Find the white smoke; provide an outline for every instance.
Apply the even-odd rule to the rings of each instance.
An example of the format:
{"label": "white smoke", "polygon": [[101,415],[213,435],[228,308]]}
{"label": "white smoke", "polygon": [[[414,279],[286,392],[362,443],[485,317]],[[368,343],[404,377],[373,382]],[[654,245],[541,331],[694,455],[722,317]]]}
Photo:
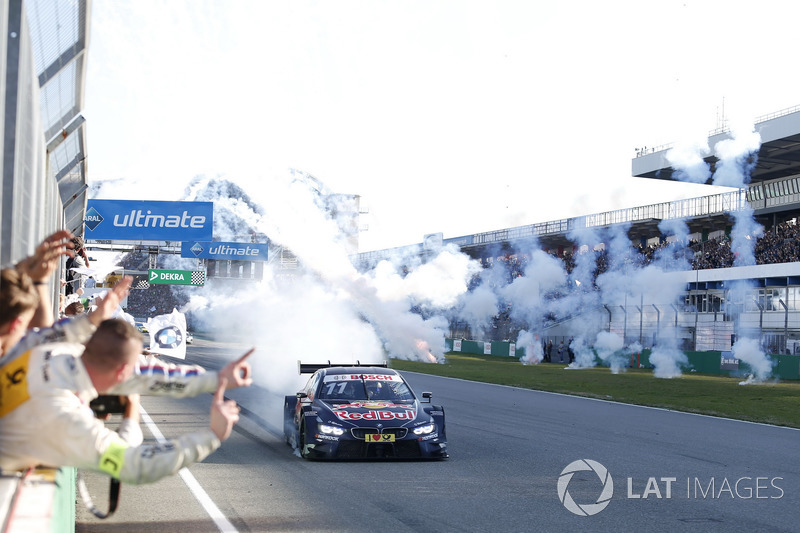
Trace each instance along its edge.
{"label": "white smoke", "polygon": [[[327,360],[337,356],[343,362],[352,362],[356,359],[379,361],[387,357],[441,361],[445,347],[444,339],[447,322],[442,316],[423,317],[410,311],[413,304],[422,302],[434,309],[452,305],[458,295],[465,290],[469,271],[469,259],[451,249],[443,249],[434,260],[419,266],[401,280],[390,278],[391,284],[384,289],[376,283],[388,279],[360,273],[352,264],[346,251],[345,239],[337,222],[324,207],[317,191],[295,173],[289,176],[273,176],[268,181],[269,194],[264,194],[256,208],[242,197],[215,198],[215,212],[229,210],[232,214],[229,220],[244,222],[257,233],[268,235],[272,243],[290,250],[298,259],[301,267],[294,282],[308,286],[308,291],[302,294],[303,302],[295,305],[320,302],[320,312],[309,315],[316,318],[313,322],[301,321],[306,332],[313,331]],[[360,344],[360,338],[318,337],[316,328],[320,322],[340,331],[352,331],[352,323],[369,325],[369,330],[383,341],[382,349],[369,354],[352,355],[364,351],[364,346],[374,347],[375,343]],[[194,187],[186,199],[199,200],[218,195],[216,188]],[[284,295],[286,283],[262,284],[262,290],[277,291],[283,296],[301,296],[294,291]],[[275,270],[277,264],[271,269],[274,277],[288,273]],[[240,227],[232,227],[229,234],[241,234]],[[297,341],[306,342],[308,333]],[[259,314],[248,309],[248,316]]]}
{"label": "white smoke", "polygon": [[598,332],[594,345],[595,351],[600,360],[611,369],[612,373],[616,374],[624,370],[627,362],[622,352],[624,346],[624,342],[621,336],[613,332],[605,331]]}
{"label": "white smoke", "polygon": [[718,159],[713,176],[713,185],[740,188],[744,188],[750,181],[750,175],[756,164],[756,157],[761,145],[761,138],[759,133],[755,132],[752,125],[741,124],[731,130],[731,137],[720,141],[714,147],[715,154]]}
{"label": "white smoke", "polygon": [[703,184],[707,183],[711,176],[711,171],[709,165],[705,162],[704,158],[710,154],[710,150],[706,141],[690,141],[679,143],[672,149],[667,152],[666,159],[674,170],[673,177],[680,181]]}
{"label": "white smoke", "polygon": [[748,364],[752,371],[746,380],[740,383],[741,385],[762,382],[768,379],[772,375],[773,364],[772,360],[768,358],[756,340],[744,338],[736,341],[732,348],[732,352],[735,357]]}
{"label": "white smoke", "polygon": [[[395,299],[400,296],[408,297],[429,307],[437,309],[444,309],[454,307],[459,297],[467,292],[469,280],[476,274],[480,272],[480,266],[466,255],[461,252],[453,245],[441,249],[434,259],[420,265],[410,272],[400,282],[395,284],[395,288],[400,290],[391,296]],[[380,293],[385,298],[390,296],[385,290]]]}
{"label": "white smoke", "polygon": [[[714,172],[710,177],[714,185],[733,187],[742,191],[749,185],[751,172],[755,168],[761,143],[760,134],[756,132],[751,124],[739,121],[730,131],[730,137],[715,143],[714,154],[717,159]],[[763,228],[754,220],[752,208],[744,202],[744,197],[740,194],[741,204],[729,213],[734,220],[730,243],[734,266],[746,266],[756,264],[754,252],[757,238],[763,235]],[[704,165],[710,169],[705,162],[699,163],[708,153],[709,149],[705,148],[692,155],[685,151],[670,151],[667,155],[676,171],[675,178],[693,181],[692,177],[702,174],[698,170]],[[757,348],[758,342],[745,336],[750,332],[739,331],[737,344],[741,345],[740,349],[752,363],[756,376],[763,372],[772,364],[763,352]],[[751,285],[746,281],[733,281],[728,284],[727,304],[731,315],[736,315],[742,311]],[[668,366],[662,371],[668,374],[672,372]],[[657,360],[661,359],[664,355],[657,353]],[[671,348],[668,352],[676,353]]]}
{"label": "white smoke", "polygon": [[504,286],[498,291],[502,299],[514,303],[510,314],[511,318],[534,327],[542,327],[546,313],[553,310],[554,302],[548,295],[557,289],[563,288],[567,280],[567,275],[562,261],[539,249],[530,252],[530,259],[524,270],[523,275],[516,278],[509,284]]}
{"label": "white smoke", "polygon": [[581,335],[573,339],[570,345],[575,355],[575,360],[568,367],[572,369],[589,368],[596,366],[596,353],[590,344],[586,341],[585,337]]}
{"label": "white smoke", "polygon": [[585,227],[585,219],[578,219],[583,221],[576,224],[577,227],[569,232],[567,237],[576,244],[578,252],[574,257],[575,261],[575,266],[571,274],[572,279],[586,286],[590,286],[593,280],[595,271],[597,267],[594,251],[595,246],[604,241],[602,237],[597,229]]}
{"label": "white smoke", "polygon": [[473,290],[461,296],[458,314],[459,318],[467,322],[474,338],[484,338],[489,331],[492,319],[499,313],[499,299],[494,290],[486,284],[482,284]]}
{"label": "white smoke", "polygon": [[[452,246],[439,249],[428,261],[404,262],[406,258],[398,258],[396,263],[382,262],[375,271],[359,273],[348,256],[347,238],[316,184],[300,173],[292,172],[233,180],[227,177],[196,177],[186,185],[183,194],[169,200],[214,202],[214,238],[220,241],[247,242],[269,238],[271,259],[264,266],[263,279],[257,282],[209,278],[204,287],[173,287],[189,301],[181,310],[190,314],[194,323],[220,341],[240,344],[242,350],[232,350],[231,358],[256,345],[256,353],[251,357],[256,383],[279,395],[294,393],[308,378],[297,374],[297,362],[316,363],[378,363],[392,357],[434,362],[443,362],[448,321],[445,316],[467,290],[468,282],[479,269],[475,262]],[[118,182],[100,182],[93,187],[95,197],[144,199],[128,188],[116,194]],[[159,255],[160,268],[193,269],[197,260]],[[278,256],[281,249],[290,251],[298,261],[298,269],[285,269]]]}
{"label": "white smoke", "polygon": [[520,362],[527,365],[532,364],[537,364],[543,360],[543,351],[541,342],[539,336],[525,330],[521,330],[517,338],[516,343],[517,349],[524,348],[525,353],[524,357],[520,357]]}
{"label": "white smoke", "polygon": [[681,366],[688,364],[688,359],[685,353],[677,347],[673,337],[668,336],[663,338],[661,342],[654,346],[649,357],[650,362],[654,367],[654,376],[661,378],[674,378],[682,375]]}

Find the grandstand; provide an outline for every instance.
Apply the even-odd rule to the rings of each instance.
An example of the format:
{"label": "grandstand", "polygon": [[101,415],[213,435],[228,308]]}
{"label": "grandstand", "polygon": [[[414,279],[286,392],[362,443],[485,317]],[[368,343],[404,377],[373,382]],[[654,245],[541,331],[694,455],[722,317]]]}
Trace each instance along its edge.
{"label": "grandstand", "polygon": [[[800,246],[798,242],[798,216],[800,212],[800,106],[757,118],[754,130],[762,137],[759,151],[749,156],[750,183],[742,190],[539,223],[450,238],[436,235],[419,244],[359,254],[354,262],[364,270],[387,258],[431,256],[436,248],[428,244],[433,241],[454,245],[488,267],[502,260],[512,276],[520,274],[532,249],[540,249],[562,259],[569,273],[578,254],[591,252],[596,255],[595,277],[606,270],[607,242],[596,242],[591,250],[577,245],[570,236],[579,230],[592,229],[609,236],[615,227],[625,228],[631,248],[627,261],[639,266],[648,265],[656,251],[669,245],[659,226],[662,221],[683,220],[691,239],[686,245],[689,267],[676,262],[670,275],[680,277],[684,286],[682,306],[667,302],[643,301],[606,308],[608,330],[618,332],[628,344],[638,343],[646,348],[656,343],[664,324],[671,321],[683,349],[708,349],[729,350],[737,334],[757,335],[767,352],[800,354]],[[735,266],[730,236],[735,216],[752,213],[753,220],[764,228],[764,235],[756,240],[754,265]],[[665,146],[638,151],[631,164],[634,177],[676,181],[676,171],[670,166],[666,155],[673,146]],[[481,332],[485,340],[514,340],[518,332],[533,325],[513,322],[502,309],[489,330]],[[573,335],[575,315],[562,316],[535,326],[543,339],[566,340]],[[712,175],[719,161],[712,150],[718,143],[733,136],[729,129],[710,131],[707,144],[712,148],[705,160]],[[734,303],[730,298],[730,286],[737,281],[747,282],[749,293]],[[462,321],[451,322],[450,336],[469,338],[473,332]]]}

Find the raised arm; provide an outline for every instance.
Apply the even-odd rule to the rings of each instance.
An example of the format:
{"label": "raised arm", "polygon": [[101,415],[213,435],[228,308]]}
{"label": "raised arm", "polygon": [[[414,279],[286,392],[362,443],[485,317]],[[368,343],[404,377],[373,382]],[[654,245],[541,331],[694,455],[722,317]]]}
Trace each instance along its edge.
{"label": "raised arm", "polygon": [[50,296],[52,288],[49,283],[60,264],[60,258],[64,255],[73,255],[71,240],[73,236],[69,231],[62,230],[52,234],[46,238],[42,242],[36,249],[33,254],[20,261],[16,266],[18,270],[28,275],[33,281],[39,297],[39,304],[28,327],[35,328],[51,327],[54,322],[53,307]]}

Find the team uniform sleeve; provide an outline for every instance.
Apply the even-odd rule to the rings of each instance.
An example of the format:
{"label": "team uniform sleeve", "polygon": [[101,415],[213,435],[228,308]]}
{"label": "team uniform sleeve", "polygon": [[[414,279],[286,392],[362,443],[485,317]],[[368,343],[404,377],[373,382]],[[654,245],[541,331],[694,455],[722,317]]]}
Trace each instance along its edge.
{"label": "team uniform sleeve", "polygon": [[[125,483],[142,484],[154,482],[168,475],[175,474],[182,468],[203,460],[220,446],[221,442],[209,427],[203,430],[187,434],[180,438],[156,444],[147,444],[136,447],[126,447],[125,442],[118,439],[110,445],[102,457],[108,458],[121,457],[121,465],[116,475],[108,470],[103,470]],[[113,459],[109,464],[117,465]],[[115,448],[120,445],[125,448]]]}
{"label": "team uniform sleeve", "polygon": [[73,318],[65,318],[58,321],[52,326],[47,328],[39,328],[31,330],[14,346],[5,354],[4,359],[9,360],[17,355],[21,354],[41,344],[61,342],[84,343],[90,338],[96,329],[89,319],[88,315],[84,314]]}
{"label": "team uniform sleeve", "polygon": [[179,398],[192,397],[204,393],[212,393],[216,391],[218,384],[218,372],[209,372],[197,365],[181,365],[166,363],[153,356],[146,356],[142,355],[132,377],[124,382],[113,387],[107,394],[124,395],[136,393],[148,395],[159,395]]}
{"label": "team uniform sleeve", "polygon": [[117,429],[118,435],[127,443],[131,446],[138,446],[142,444],[143,440],[143,433],[140,425],[138,421],[130,418],[124,418]]}
{"label": "team uniform sleeve", "polygon": [[191,433],[176,439],[156,444],[142,444],[134,446],[127,442],[116,432],[108,428],[100,421],[96,419],[88,407],[84,406],[79,409],[64,411],[56,415],[44,437],[53,440],[51,448],[56,451],[46,462],[51,464],[75,467],[104,473],[125,483],[136,484],[150,483],[172,474],[184,467],[203,460],[222,444],[210,428]]}

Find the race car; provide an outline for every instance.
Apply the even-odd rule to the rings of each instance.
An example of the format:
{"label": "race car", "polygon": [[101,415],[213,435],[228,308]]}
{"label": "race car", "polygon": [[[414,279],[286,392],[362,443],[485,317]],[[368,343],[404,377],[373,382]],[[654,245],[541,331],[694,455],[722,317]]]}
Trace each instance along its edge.
{"label": "race car", "polygon": [[357,459],[380,458],[417,459],[443,459],[448,458],[444,407],[431,404],[432,393],[424,391],[420,401],[400,373],[384,365],[321,365],[299,364],[300,373],[313,373],[303,390],[291,396],[285,396],[284,411],[284,435],[287,443],[299,451],[301,457],[308,459]]}

